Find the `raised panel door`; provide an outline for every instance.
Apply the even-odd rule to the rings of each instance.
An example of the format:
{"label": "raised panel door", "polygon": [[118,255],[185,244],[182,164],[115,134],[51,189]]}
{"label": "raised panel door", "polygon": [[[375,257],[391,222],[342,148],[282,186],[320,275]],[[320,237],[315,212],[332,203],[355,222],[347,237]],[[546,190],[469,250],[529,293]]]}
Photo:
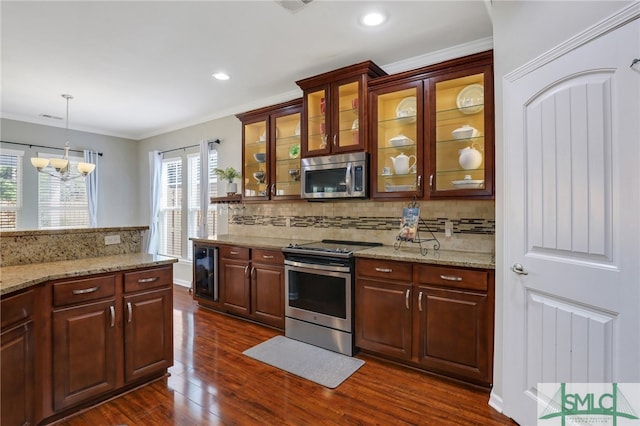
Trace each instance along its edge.
{"label": "raised panel door", "polygon": [[224,259],[220,261],[221,269],[221,288],[223,301],[225,308],[230,312],[245,316],[250,316],[250,290],[249,275],[248,271],[249,265],[249,261],[235,261]]}
{"label": "raised panel door", "polygon": [[411,360],[412,350],[412,307],[410,301],[412,289],[411,284],[405,284],[386,282],[357,278],[356,283],[356,344],[359,348],[374,351],[381,354],[404,360]]}
{"label": "raised panel door", "polygon": [[172,332],[173,310],[172,288],[146,292],[124,297],[124,324],[125,382],[131,382],[143,377],[164,371],[173,364],[173,336]]}
{"label": "raised panel door", "polygon": [[418,362],[431,370],[485,385],[491,384],[491,361],[489,357],[489,343],[488,296],[484,294],[425,286],[418,286],[415,301],[417,305],[415,312],[418,335],[417,349]]}
{"label": "raised panel door", "polygon": [[251,298],[252,312],[255,319],[263,323],[282,329],[284,328],[284,267],[276,265],[258,264],[254,263],[252,268],[251,291]]}
{"label": "raised panel door", "polygon": [[76,404],[114,389],[116,385],[116,339],[115,302],[114,299],[53,311],[52,359],[53,365],[53,404],[56,411]]}
{"label": "raised panel door", "polygon": [[33,321],[28,322],[4,331],[0,336],[0,410],[0,424],[7,426],[34,424],[34,384],[34,369],[35,365],[34,346]]}

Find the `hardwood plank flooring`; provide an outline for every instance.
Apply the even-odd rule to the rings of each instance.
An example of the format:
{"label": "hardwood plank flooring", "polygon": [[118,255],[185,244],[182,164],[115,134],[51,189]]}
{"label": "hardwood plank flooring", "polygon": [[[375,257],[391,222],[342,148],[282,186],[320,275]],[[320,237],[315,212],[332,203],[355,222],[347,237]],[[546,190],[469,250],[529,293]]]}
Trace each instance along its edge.
{"label": "hardwood plank flooring", "polygon": [[489,392],[467,387],[361,354],[356,355],[365,361],[365,365],[337,388],[330,389],[295,376],[242,355],[243,351],[280,333],[271,329],[199,308],[193,301],[184,287],[176,286],[174,293],[174,347],[175,365],[169,369],[170,376],[59,422],[66,426],[91,425],[361,425],[514,425],[511,420],[492,409],[488,404]]}

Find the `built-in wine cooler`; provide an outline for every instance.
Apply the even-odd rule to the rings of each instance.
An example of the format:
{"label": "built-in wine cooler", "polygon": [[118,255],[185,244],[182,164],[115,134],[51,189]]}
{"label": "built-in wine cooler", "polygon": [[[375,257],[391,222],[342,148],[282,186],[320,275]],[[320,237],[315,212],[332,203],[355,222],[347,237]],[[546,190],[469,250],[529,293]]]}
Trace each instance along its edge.
{"label": "built-in wine cooler", "polygon": [[219,302],[218,266],[218,248],[209,246],[194,244],[193,255],[193,290],[195,293],[195,297],[208,300],[215,302]]}

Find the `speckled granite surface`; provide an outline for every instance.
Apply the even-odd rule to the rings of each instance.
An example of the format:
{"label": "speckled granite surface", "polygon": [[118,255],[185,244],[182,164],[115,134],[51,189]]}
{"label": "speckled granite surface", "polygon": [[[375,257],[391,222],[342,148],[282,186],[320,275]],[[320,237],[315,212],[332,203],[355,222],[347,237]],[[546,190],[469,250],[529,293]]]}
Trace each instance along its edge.
{"label": "speckled granite surface", "polygon": [[0,296],[1,296],[51,280],[64,278],[84,276],[94,274],[119,271],[175,263],[177,259],[168,257],[143,253],[132,253],[128,254],[108,256],[25,265],[9,266],[0,268]]}
{"label": "speckled granite surface", "polygon": [[[148,227],[91,228],[55,230],[40,230],[6,231],[0,233],[0,266],[24,265],[29,264],[116,255],[141,252],[142,247],[143,233]],[[121,242],[117,244],[105,245],[105,236],[111,236],[119,234]]]}
{"label": "speckled granite surface", "polygon": [[[405,243],[397,250],[388,245],[362,250],[355,253],[356,257],[414,262],[421,263],[489,269],[495,269],[495,260],[491,253],[487,253],[447,250],[434,251],[429,245],[427,254],[423,256],[416,244]],[[255,248],[262,248],[277,249],[285,247],[290,243],[304,244],[311,241],[305,240],[278,238],[241,236],[231,235],[223,235],[206,239],[193,239],[193,241],[214,242],[228,244],[233,244]]]}

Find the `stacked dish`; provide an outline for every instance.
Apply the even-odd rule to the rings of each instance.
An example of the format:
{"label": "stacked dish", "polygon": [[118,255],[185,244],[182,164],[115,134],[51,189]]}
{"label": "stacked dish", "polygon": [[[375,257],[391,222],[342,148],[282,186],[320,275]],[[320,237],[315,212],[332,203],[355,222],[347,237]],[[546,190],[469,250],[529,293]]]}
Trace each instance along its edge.
{"label": "stacked dish", "polygon": [[416,121],[417,108],[416,103],[416,97],[414,96],[403,98],[399,103],[396,108],[396,117],[410,123],[412,123]]}
{"label": "stacked dish", "polygon": [[390,145],[396,147],[405,146],[414,144],[414,141],[411,139],[402,134],[400,134],[390,139],[389,140]]}

